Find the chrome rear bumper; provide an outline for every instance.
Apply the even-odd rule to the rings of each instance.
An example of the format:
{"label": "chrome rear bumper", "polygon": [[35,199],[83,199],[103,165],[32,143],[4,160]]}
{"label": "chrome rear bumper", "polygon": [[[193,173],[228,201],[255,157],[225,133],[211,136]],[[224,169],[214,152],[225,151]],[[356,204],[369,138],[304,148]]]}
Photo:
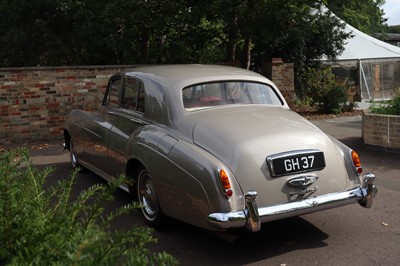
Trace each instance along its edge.
{"label": "chrome rear bumper", "polygon": [[323,210],[342,206],[358,202],[362,206],[368,208],[372,207],[373,199],[377,193],[377,189],[373,183],[375,179],[375,175],[370,173],[363,176],[363,183],[361,187],[342,192],[329,194],[306,199],[301,201],[291,202],[279,205],[258,208],[256,202],[257,192],[251,191],[245,193],[246,206],[246,210],[226,213],[211,213],[208,217],[208,222],[215,228],[223,229],[245,227],[250,231],[255,232],[259,231],[261,227],[261,223],[271,221],[302,215]]}

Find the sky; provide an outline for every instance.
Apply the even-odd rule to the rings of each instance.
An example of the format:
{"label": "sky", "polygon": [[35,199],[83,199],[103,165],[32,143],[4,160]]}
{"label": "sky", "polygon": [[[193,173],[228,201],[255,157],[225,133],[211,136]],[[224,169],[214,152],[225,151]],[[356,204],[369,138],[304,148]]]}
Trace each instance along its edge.
{"label": "sky", "polygon": [[385,13],[385,18],[388,18],[387,24],[391,26],[394,25],[400,25],[400,0],[386,0],[386,2],[384,6],[383,5],[383,9]]}

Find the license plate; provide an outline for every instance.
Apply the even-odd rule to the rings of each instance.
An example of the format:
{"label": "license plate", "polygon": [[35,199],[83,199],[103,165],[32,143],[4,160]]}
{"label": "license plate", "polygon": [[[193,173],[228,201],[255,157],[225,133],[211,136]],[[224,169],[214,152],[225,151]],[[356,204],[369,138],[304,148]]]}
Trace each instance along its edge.
{"label": "license plate", "polygon": [[325,168],[325,164],[324,153],[318,150],[302,150],[298,151],[293,151],[272,155],[267,157],[266,160],[270,170],[271,176],[275,177],[297,173],[310,172],[308,171],[319,170]]}

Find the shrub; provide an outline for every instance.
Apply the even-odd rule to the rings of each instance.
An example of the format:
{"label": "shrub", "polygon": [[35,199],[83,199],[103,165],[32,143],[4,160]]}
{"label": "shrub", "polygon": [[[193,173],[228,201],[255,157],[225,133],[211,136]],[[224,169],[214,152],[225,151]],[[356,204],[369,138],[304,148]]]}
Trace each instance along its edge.
{"label": "shrub", "polygon": [[127,265],[174,265],[178,262],[166,253],[152,253],[146,248],[147,244],[157,242],[152,236],[149,228],[134,226],[128,230],[111,230],[110,223],[115,217],[128,213],[135,208],[137,204],[129,204],[111,213],[105,213],[104,204],[113,200],[113,193],[123,179],[109,185],[95,185],[80,192],[76,198],[72,197],[72,186],[76,176],[76,172],[67,180],[59,181],[57,185],[47,189],[45,187],[46,178],[52,173],[52,169],[48,168],[41,170],[35,169],[31,164],[27,150],[18,150],[0,153],[0,265],[114,265],[118,264]]}
{"label": "shrub", "polygon": [[399,89],[391,100],[384,102],[372,102],[371,106],[370,108],[373,113],[381,114],[396,115],[400,115],[400,89]]}
{"label": "shrub", "polygon": [[340,113],[343,107],[346,107],[347,97],[345,87],[340,85],[336,82],[334,74],[332,72],[331,68],[321,69],[311,68],[307,68],[302,77],[304,81],[303,96],[310,105],[316,105],[321,112],[326,113]]}

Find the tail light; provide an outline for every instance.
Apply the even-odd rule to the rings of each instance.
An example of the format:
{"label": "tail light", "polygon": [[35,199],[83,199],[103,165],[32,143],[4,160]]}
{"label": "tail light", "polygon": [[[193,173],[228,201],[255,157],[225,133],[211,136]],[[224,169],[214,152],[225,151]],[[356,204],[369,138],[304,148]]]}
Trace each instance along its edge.
{"label": "tail light", "polygon": [[358,171],[356,172],[360,174],[362,173],[362,169],[360,159],[358,155],[355,151],[351,151],[351,156],[353,163],[354,166],[356,171]]}
{"label": "tail light", "polygon": [[224,191],[226,196],[230,197],[233,195],[233,191],[232,191],[230,182],[229,177],[229,176],[225,170],[221,168],[219,168],[218,171],[218,175],[221,186]]}

